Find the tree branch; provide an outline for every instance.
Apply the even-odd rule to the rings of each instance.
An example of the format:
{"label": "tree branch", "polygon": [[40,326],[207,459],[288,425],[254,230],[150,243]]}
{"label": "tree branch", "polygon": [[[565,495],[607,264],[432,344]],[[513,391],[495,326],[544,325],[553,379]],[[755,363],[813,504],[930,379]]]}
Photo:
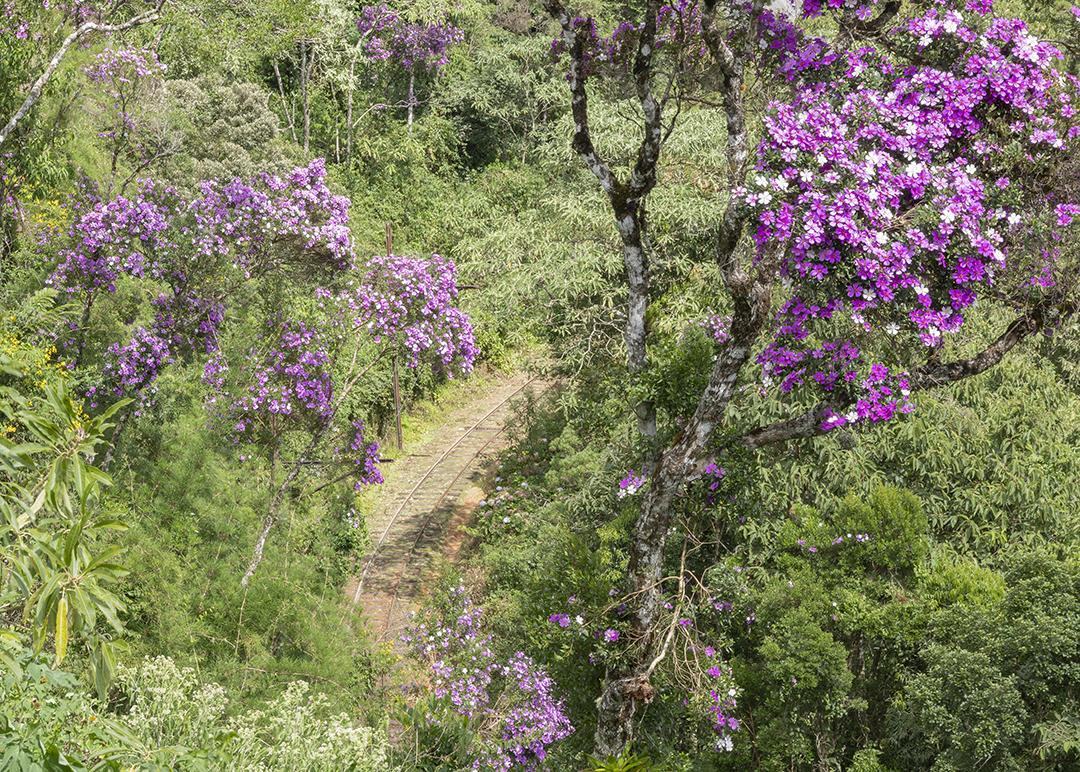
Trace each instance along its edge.
{"label": "tree branch", "polygon": [[[744,59],[748,58],[745,51],[738,57],[729,42],[735,39],[716,27],[716,0],[705,0],[702,5],[702,30],[706,45],[718,65],[721,77],[720,82],[721,101],[726,119],[729,161],[729,189],[734,187],[744,177],[749,156],[749,142],[743,97],[744,81]],[[716,247],[717,260],[722,263],[729,261],[739,241],[745,217],[741,207],[729,200],[720,225]],[[746,27],[742,32],[743,44],[749,47],[751,18],[745,20]]]}
{"label": "tree branch", "polygon": [[[1000,363],[1006,355],[1027,338],[1045,328],[1049,318],[1047,306],[1040,305],[1013,320],[995,340],[974,356],[947,362],[932,361],[913,370],[908,374],[909,388],[912,393],[934,389],[983,373]],[[821,424],[829,411],[841,412],[851,406],[851,401],[825,401],[801,415],[754,429],[740,437],[737,442],[747,448],[755,449],[795,439],[814,437],[826,433]],[[1059,309],[1060,318],[1075,314],[1080,303],[1075,301]]]}
{"label": "tree branch", "polygon": [[585,70],[585,33],[576,29],[568,12],[559,0],[545,0],[545,7],[550,15],[560,24],[563,42],[569,55],[570,65],[567,77],[570,86],[572,115],[575,123],[572,141],[572,146],[598,180],[606,193],[610,196],[621,192],[622,186],[608,165],[599,156],[592,141],[589,124],[588,98],[586,89],[587,77]]}
{"label": "tree branch", "polygon": [[663,134],[662,106],[653,93],[651,85],[653,70],[652,61],[656,43],[656,30],[659,7],[657,0],[649,0],[646,7],[644,21],[638,37],[638,45],[633,68],[634,85],[644,118],[644,134],[626,191],[629,198],[637,200],[647,195],[655,185]]}

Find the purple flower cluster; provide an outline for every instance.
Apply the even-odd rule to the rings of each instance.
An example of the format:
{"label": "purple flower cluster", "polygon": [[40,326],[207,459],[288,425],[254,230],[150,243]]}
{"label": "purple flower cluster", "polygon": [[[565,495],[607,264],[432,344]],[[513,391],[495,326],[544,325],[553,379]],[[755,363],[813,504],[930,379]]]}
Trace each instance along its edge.
{"label": "purple flower cluster", "polygon": [[574,730],[565,713],[563,702],[555,696],[555,682],[523,652],[517,652],[503,663],[498,662],[491,648],[491,636],[482,631],[481,612],[459,586],[452,592],[456,604],[451,621],[433,624],[419,623],[402,638],[415,657],[428,666],[429,692],[452,712],[473,720],[473,724],[486,734],[474,757],[472,768],[486,770],[537,769],[546,758],[551,745],[569,736]]}
{"label": "purple flower cluster", "polygon": [[365,435],[365,427],[363,422],[357,420],[352,422],[352,438],[347,451],[349,456],[357,467],[358,473],[354,486],[355,490],[360,491],[364,486],[382,484],[384,479],[378,466],[379,458],[379,445],[375,442],[368,442]]}
{"label": "purple flower cluster", "polygon": [[[265,353],[252,352],[249,358],[251,365],[248,382],[239,395],[232,398],[226,391],[217,405],[218,418],[230,423],[237,438],[250,439],[278,434],[287,423],[314,426],[323,425],[332,415],[333,386],[328,368],[330,359],[319,334],[302,322],[284,321],[273,336],[275,341]],[[204,381],[211,383],[223,372],[217,359],[215,365],[204,370]]]}
{"label": "purple flower cluster", "polygon": [[225,185],[209,181],[199,184],[201,195],[186,201],[172,189],[146,181],[133,199],[121,196],[109,201],[92,201],[69,228],[59,264],[48,283],[71,294],[99,289],[115,292],[115,280],[122,274],[180,283],[189,282],[193,257],[226,257],[249,273],[265,271],[273,267],[268,250],[275,245],[294,244],[311,254],[327,256],[331,265],[339,269],[352,265],[352,245],[348,225],[348,198],[333,194],[325,184],[325,163],[320,158],[295,170],[285,179],[265,174],[250,182],[236,180]]}
{"label": "purple flower cluster", "polygon": [[458,294],[455,264],[439,255],[426,259],[390,255],[371,258],[367,263],[359,285],[339,298],[354,328],[367,331],[376,342],[394,341],[404,348],[410,368],[417,366],[422,356],[432,352],[445,367],[468,373],[479,353],[469,317],[455,305]]}
{"label": "purple flower cluster", "polygon": [[[903,25],[892,44],[919,52],[920,63],[901,67],[869,47],[839,55],[821,44],[810,45],[783,14],[770,16],[764,33],[788,64],[785,74],[805,77],[791,100],[771,105],[755,173],[741,196],[754,215],[754,236],[761,258],[780,250],[780,273],[793,292],[778,314],[774,339],[759,357],[767,383],[777,383],[784,393],[807,383],[829,394],[840,388],[855,394],[854,409],[843,415],[830,414],[822,426],[830,428],[857,421],[882,421],[911,410],[908,385],[901,368],[866,363],[854,336],[877,329],[911,336],[933,348],[963,325],[966,311],[986,289],[999,285],[1009,269],[1009,245],[1032,235],[1051,206],[1060,228],[1072,218],[1061,202],[1047,202],[1044,191],[1024,189],[1008,180],[1009,159],[1019,154],[1034,168],[1054,162],[1080,134],[1075,121],[1078,80],[1054,69],[1060,52],[1034,37],[1020,20],[986,18],[984,5],[943,1]],[[829,1],[803,3],[806,16],[852,4]],[[846,71],[819,83],[809,80],[816,70],[834,63]],[[1047,286],[1053,283],[1050,251],[1040,273],[1030,284]],[[837,338],[837,331],[848,319],[855,326],[851,335]]]}
{"label": "purple flower cluster", "polygon": [[563,709],[563,704],[555,695],[555,682],[531,659],[519,650],[500,669],[512,695],[502,713],[501,742],[495,747],[486,750],[482,757],[474,761],[474,769],[510,770],[516,767],[523,769],[538,769],[546,759],[548,747],[573,733],[573,728]]}
{"label": "purple flower cluster", "polygon": [[646,482],[645,476],[637,474],[632,468],[626,474],[619,482],[618,497],[621,499],[626,497],[635,495]]}
{"label": "purple flower cluster", "polygon": [[482,610],[469,599],[462,588],[455,588],[453,593],[461,607],[454,610],[455,618],[449,622],[430,625],[421,621],[402,637],[414,656],[429,666],[431,693],[437,698],[448,702],[453,712],[470,718],[480,716],[491,704],[490,686],[498,667],[491,645],[491,636],[483,631],[481,624]]}
{"label": "purple flower cluster", "polygon": [[561,628],[565,629],[570,627],[571,620],[568,614],[559,612],[549,614],[548,621],[559,626]]}
{"label": "purple flower cluster", "polygon": [[199,256],[228,256],[249,275],[264,271],[271,266],[270,249],[276,246],[291,245],[301,250],[304,256],[317,258],[322,265],[335,269],[345,269],[352,266],[352,242],[349,227],[349,199],[332,192],[326,184],[326,168],[324,159],[315,159],[306,166],[296,168],[284,178],[264,173],[249,183],[238,179],[226,184],[207,181],[200,184],[200,195],[186,207],[193,221],[189,228],[191,243]]}
{"label": "purple flower cluster", "polygon": [[224,319],[225,307],[221,302],[181,292],[160,295],[151,302],[156,310],[153,329],[160,337],[167,341],[171,350],[187,355],[201,351],[210,355],[218,350],[218,331]]}
{"label": "purple flower cluster", "polygon": [[708,463],[704,468],[702,474],[706,490],[705,499],[707,504],[712,505],[716,503],[719,489],[723,480],[726,475],[726,470],[713,461]]}
{"label": "purple flower cluster", "polygon": [[[167,341],[154,332],[143,327],[137,327],[129,341],[122,346],[118,343],[114,343],[109,347],[102,373],[106,387],[116,396],[147,396],[143,393],[157,378],[161,371],[173,358]],[[91,400],[95,394],[90,394]]]}
{"label": "purple flower cluster", "polygon": [[91,201],[87,210],[78,215],[66,233],[66,245],[61,249],[59,264],[47,282],[72,296],[81,293],[89,294],[99,289],[115,293],[117,279],[123,274],[138,278],[148,277],[157,279],[162,277],[162,261],[158,256],[176,249],[176,243],[170,238],[173,219],[182,204],[172,191],[147,184],[135,200],[121,196],[109,201]]}
{"label": "purple flower cluster", "polygon": [[[576,35],[583,46],[583,62],[588,76],[602,69],[624,72],[631,70],[637,51],[639,36],[644,24],[622,21],[606,36],[600,35],[595,18],[578,16],[571,21]],[[702,22],[699,4],[693,0],[676,0],[672,3],[663,5],[657,10],[654,46],[657,51],[670,48],[690,53],[683,67],[706,59],[707,47],[702,36]],[[551,43],[551,54],[557,58],[566,52],[566,40],[557,37]]]}
{"label": "purple flower cluster", "polygon": [[713,646],[705,646],[703,652],[708,665],[705,671],[705,680],[703,684],[705,711],[714,731],[719,735],[716,744],[717,751],[733,751],[733,740],[730,734],[739,731],[741,724],[736,715],[738,691],[731,666],[722,660],[718,651]]}
{"label": "purple flower cluster", "polygon": [[23,16],[13,0],[5,0],[0,7],[0,36],[9,36],[21,41],[28,40],[31,34],[30,20]]}
{"label": "purple flower cluster", "polygon": [[108,47],[95,57],[92,64],[85,67],[84,72],[91,81],[102,83],[112,83],[117,86],[130,83],[136,79],[156,75],[164,72],[166,68],[159,60],[156,53],[149,49],[119,49]]}
{"label": "purple flower cluster", "polygon": [[733,318],[729,315],[724,316],[716,314],[711,314],[699,323],[706,332],[716,343],[721,344],[727,343],[731,339],[730,326]]}
{"label": "purple flower cluster", "polygon": [[432,71],[440,69],[448,63],[450,49],[464,39],[463,31],[447,23],[412,23],[384,4],[363,7],[356,24],[362,38],[362,47],[367,57],[374,61],[393,61],[410,73],[420,68]]}
{"label": "purple flower cluster", "polygon": [[316,160],[282,178],[264,174],[249,183],[239,180],[223,185],[207,181],[200,185],[200,195],[188,200],[172,189],[146,180],[135,197],[119,196],[106,202],[90,196],[62,238],[58,264],[47,283],[74,297],[81,297],[87,317],[97,293],[114,293],[121,276],[169,287],[151,302],[156,314],[149,331],[142,330],[139,351],[146,348],[146,336],[152,332],[160,355],[148,359],[126,354],[131,344],[112,354],[127,357],[113,365],[112,380],[118,380],[120,370],[152,361],[156,367],[138,376],[130,372],[121,377],[126,394],[137,384],[150,385],[165,362],[199,352],[212,353],[217,350],[219,330],[225,316],[225,305],[199,288],[216,284],[224,272],[237,267],[248,276],[272,270],[278,266],[276,248],[299,249],[336,273],[352,264],[352,244],[348,226],[348,199],[331,193],[325,182],[325,163]]}
{"label": "purple flower cluster", "polygon": [[793,24],[787,10],[765,9],[758,15],[760,39],[763,45],[763,59],[775,59],[775,69],[789,81],[794,81],[805,74],[817,72],[832,67],[841,57],[821,38],[806,35],[799,27]]}
{"label": "purple flower cluster", "polygon": [[[42,31],[33,31],[32,23],[35,12],[42,15],[40,28],[51,29],[55,27],[59,15],[59,21],[77,24],[99,18],[103,10],[101,3],[90,0],[27,0],[19,4],[14,0],[4,0],[0,5],[0,37],[9,36],[21,41],[39,42],[43,36]],[[130,4],[128,0],[118,0],[108,4],[104,6],[111,11]]]}

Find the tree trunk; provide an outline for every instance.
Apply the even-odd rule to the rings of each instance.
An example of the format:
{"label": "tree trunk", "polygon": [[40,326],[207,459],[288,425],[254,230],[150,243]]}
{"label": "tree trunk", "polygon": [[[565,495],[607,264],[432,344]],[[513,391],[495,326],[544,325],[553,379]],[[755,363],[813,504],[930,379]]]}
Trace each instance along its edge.
{"label": "tree trunk", "polygon": [[241,586],[246,588],[259,565],[263,557],[269,533],[275,523],[278,506],[285,486],[278,487],[276,479],[279,457],[279,448],[275,443],[270,460],[269,501],[263,527],[257,540],[252,559],[241,580]]}
{"label": "tree trunk", "polygon": [[310,140],[310,109],[309,86],[309,61],[307,41],[300,41],[300,52],[301,56],[300,77],[303,125],[302,130],[303,148],[305,152],[309,152]]}
{"label": "tree trunk", "polygon": [[116,422],[104,457],[100,466],[101,471],[107,472],[111,464],[114,459],[120,438],[127,424],[131,414],[129,410],[125,409]]}
{"label": "tree trunk", "polygon": [[[644,242],[644,212],[640,203],[628,203],[622,206],[616,205],[614,209],[618,230],[621,238],[623,258],[628,290],[627,318],[624,333],[624,337],[627,350],[627,368],[632,379],[643,375],[648,366],[647,341],[648,337],[647,314],[649,299],[649,283],[647,255]],[[656,434],[656,411],[653,401],[645,398],[634,406],[639,431],[645,438],[653,438]]]}
{"label": "tree trunk", "polygon": [[663,597],[664,560],[676,502],[686,484],[694,478],[707,454],[709,442],[725,414],[734,392],[739,375],[750,354],[750,348],[763,326],[769,309],[770,294],[768,286],[757,285],[736,297],[736,308],[731,331],[732,337],[720,353],[693,415],[684,429],[664,451],[648,481],[639,515],[633,529],[628,570],[628,592],[637,600],[631,620],[630,640],[634,641],[633,660],[624,670],[608,674],[597,702],[598,718],[595,741],[599,755],[618,754],[633,738],[634,720],[640,706],[649,702],[654,694],[649,679],[661,660],[656,654]]}
{"label": "tree trunk", "polygon": [[285,92],[278,62],[274,60],[273,67],[276,78],[279,94],[282,101],[284,113],[288,121],[288,125],[293,142],[297,142],[297,138],[294,115],[289,102],[286,97]]}
{"label": "tree trunk", "polygon": [[410,71],[408,87],[407,106],[407,130],[411,135],[414,117],[415,95],[414,84],[415,78],[414,73]]}

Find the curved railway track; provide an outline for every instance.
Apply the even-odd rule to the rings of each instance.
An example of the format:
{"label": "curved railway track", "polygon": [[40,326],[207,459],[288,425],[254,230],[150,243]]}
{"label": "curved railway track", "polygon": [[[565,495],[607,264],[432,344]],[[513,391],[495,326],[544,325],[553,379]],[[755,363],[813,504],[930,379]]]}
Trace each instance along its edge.
{"label": "curved railway track", "polygon": [[[404,494],[392,500],[383,517],[378,539],[365,560],[351,597],[351,606],[362,603],[372,629],[380,640],[394,632],[394,623],[408,612],[400,607],[409,600],[413,584],[427,566],[420,559],[421,548],[435,520],[447,514],[447,507],[461,493],[460,484],[467,473],[477,471],[477,462],[505,433],[510,402],[539,380],[539,375],[525,379],[515,378],[495,390],[494,405],[490,404],[492,395],[457,412],[458,424],[463,415],[470,417],[483,410],[482,416],[463,427],[464,431],[450,443],[434,441],[431,454],[435,459],[412,484],[404,477]],[[376,577],[383,585],[372,590]]]}

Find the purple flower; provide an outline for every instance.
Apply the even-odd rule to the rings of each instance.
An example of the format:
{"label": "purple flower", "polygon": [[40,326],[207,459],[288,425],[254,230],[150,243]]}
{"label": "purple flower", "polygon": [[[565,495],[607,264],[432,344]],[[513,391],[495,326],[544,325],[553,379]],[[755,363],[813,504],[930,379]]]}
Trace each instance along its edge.
{"label": "purple flower", "polygon": [[635,495],[645,483],[646,479],[643,475],[638,475],[632,468],[619,482],[619,489],[618,494],[619,499]]}
{"label": "purple flower", "polygon": [[[521,651],[504,661],[496,661],[490,637],[481,626],[481,611],[462,592],[454,592],[460,607],[455,610],[456,618],[430,623],[421,622],[410,629],[402,639],[408,645],[413,656],[428,667],[428,683],[424,687],[437,701],[436,708],[472,719],[483,738],[474,761],[475,768],[507,770],[516,765],[525,768],[534,768],[545,759],[551,745],[568,737],[574,730],[565,712],[565,706],[555,693],[555,684],[543,669]],[[428,720],[438,721],[437,717],[428,713]]]}

